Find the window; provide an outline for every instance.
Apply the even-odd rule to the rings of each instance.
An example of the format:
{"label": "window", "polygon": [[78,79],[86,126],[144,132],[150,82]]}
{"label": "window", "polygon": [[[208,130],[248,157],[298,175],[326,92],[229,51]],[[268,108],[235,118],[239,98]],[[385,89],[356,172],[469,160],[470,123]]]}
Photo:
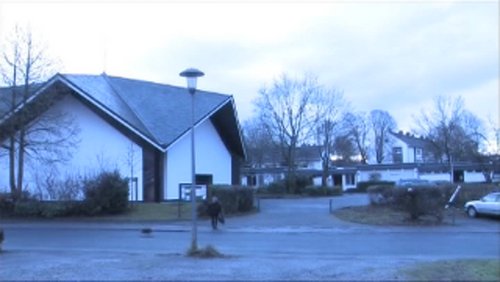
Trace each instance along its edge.
{"label": "window", "polygon": [[415,162],[422,162],[423,160],[423,152],[421,148],[415,148]]}
{"label": "window", "polygon": [[257,179],[256,175],[248,175],[247,178],[247,185],[250,186],[256,186],[257,184]]}
{"label": "window", "polygon": [[347,174],[345,175],[346,177],[346,183],[344,184],[349,185],[355,185],[355,174]]}

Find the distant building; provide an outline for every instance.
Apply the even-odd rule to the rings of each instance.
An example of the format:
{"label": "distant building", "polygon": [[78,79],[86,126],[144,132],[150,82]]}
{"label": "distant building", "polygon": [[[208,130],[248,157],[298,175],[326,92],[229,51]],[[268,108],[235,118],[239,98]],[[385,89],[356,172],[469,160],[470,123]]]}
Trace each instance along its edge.
{"label": "distant building", "polygon": [[391,151],[392,158],[391,162],[396,164],[401,163],[426,163],[435,161],[431,153],[432,143],[428,140],[422,137],[417,137],[409,133],[404,133],[401,131],[397,133],[390,132],[393,138],[392,147],[392,153]]}
{"label": "distant building", "polygon": [[[358,182],[373,180],[398,181],[402,179],[423,179],[431,181],[444,181],[457,183],[466,182],[481,182],[486,180],[485,173],[490,173],[496,181],[500,172],[500,167],[495,166],[496,162],[491,162],[484,164],[465,162],[448,164],[440,162],[434,158],[431,150],[433,145],[429,140],[406,133],[400,132],[391,132],[391,138],[390,143],[392,147],[389,160],[382,164],[362,164],[348,160],[341,160],[332,155],[329,172],[328,186],[341,186],[344,190],[355,188]],[[304,146],[297,149],[297,173],[311,178],[316,186],[321,184],[322,167],[320,155],[321,147],[317,146]],[[287,169],[283,167],[275,166],[271,168],[262,167],[258,168],[244,168],[242,172],[242,184],[257,187],[285,179]]]}

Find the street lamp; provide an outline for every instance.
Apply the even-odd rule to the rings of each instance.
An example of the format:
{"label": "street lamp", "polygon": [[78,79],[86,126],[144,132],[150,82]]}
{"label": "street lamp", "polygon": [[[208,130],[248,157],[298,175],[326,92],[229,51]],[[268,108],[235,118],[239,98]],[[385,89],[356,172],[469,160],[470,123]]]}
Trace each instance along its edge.
{"label": "street lamp", "polygon": [[197,82],[197,78],[202,76],[205,74],[198,69],[192,68],[188,68],[180,73],[179,75],[186,78],[187,82],[187,86],[188,90],[191,95],[191,128],[190,132],[191,136],[191,195],[192,229],[192,235],[191,250],[197,250],[197,223],[196,194],[195,155],[194,127],[195,125],[195,101],[194,97],[196,90]]}

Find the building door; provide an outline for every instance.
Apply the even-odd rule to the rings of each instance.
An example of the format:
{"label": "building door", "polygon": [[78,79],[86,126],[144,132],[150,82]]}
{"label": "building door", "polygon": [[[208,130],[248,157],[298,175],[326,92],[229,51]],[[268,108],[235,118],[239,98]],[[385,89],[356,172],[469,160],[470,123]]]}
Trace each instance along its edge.
{"label": "building door", "polygon": [[197,184],[205,185],[209,185],[213,184],[213,175],[209,174],[198,174],[195,176],[196,180],[195,179],[196,183]]}
{"label": "building door", "polygon": [[463,183],[464,181],[464,170],[454,170],[453,173],[453,183]]}
{"label": "building door", "polygon": [[342,186],[342,175],[340,174],[334,174],[333,177],[333,186]]}

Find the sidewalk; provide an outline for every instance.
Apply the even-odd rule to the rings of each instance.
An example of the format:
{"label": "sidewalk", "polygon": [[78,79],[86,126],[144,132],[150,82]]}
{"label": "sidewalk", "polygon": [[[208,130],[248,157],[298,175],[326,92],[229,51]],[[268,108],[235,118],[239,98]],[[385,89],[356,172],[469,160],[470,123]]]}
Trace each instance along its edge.
{"label": "sidewalk", "polygon": [[[262,233],[273,232],[304,233],[311,232],[334,233],[359,232],[500,232],[500,220],[488,218],[469,218],[456,211],[454,225],[451,216],[445,217],[443,225],[429,226],[377,226],[360,224],[343,221],[328,212],[331,204],[333,210],[348,206],[366,205],[368,201],[366,195],[355,194],[334,198],[269,199],[263,199],[260,203],[260,211],[253,214],[227,217],[226,224],[219,227],[226,232],[253,232]],[[192,224],[190,220],[152,221],[141,222],[137,221],[132,222],[114,221],[94,221],[86,219],[81,221],[55,220],[28,221],[24,220],[0,220],[0,226],[7,228],[85,229],[100,230],[140,230],[147,227],[157,232],[191,232]],[[200,232],[210,232],[211,228],[208,219],[198,219],[197,227]]]}

